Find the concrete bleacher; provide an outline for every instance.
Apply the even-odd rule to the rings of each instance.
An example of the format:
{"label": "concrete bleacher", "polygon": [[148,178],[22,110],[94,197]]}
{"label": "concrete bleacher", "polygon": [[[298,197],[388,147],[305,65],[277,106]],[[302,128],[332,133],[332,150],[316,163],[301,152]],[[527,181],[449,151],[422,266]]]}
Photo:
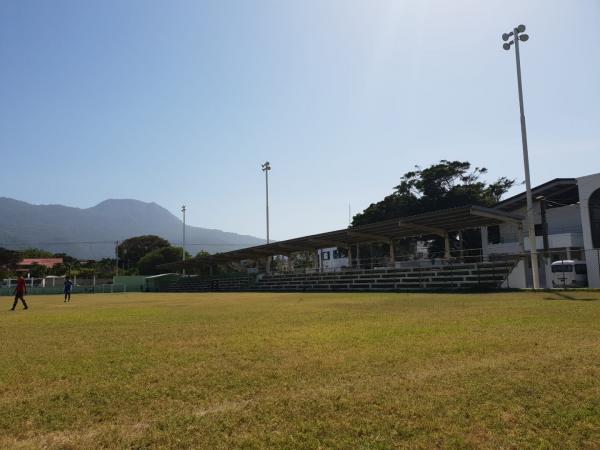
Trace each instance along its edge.
{"label": "concrete bleacher", "polygon": [[388,291],[421,290],[468,289],[481,289],[498,288],[507,279],[508,275],[515,265],[515,261],[505,261],[449,264],[415,267],[397,268],[324,273],[276,275],[265,275],[257,283],[254,289],[262,291]]}
{"label": "concrete bleacher", "polygon": [[183,277],[166,285],[165,292],[204,292],[227,291],[241,291],[250,290],[254,285],[256,280],[256,276],[243,275],[235,277],[222,277],[204,278],[193,276]]}
{"label": "concrete bleacher", "polygon": [[481,289],[499,288],[507,279],[516,262],[511,260],[489,262],[440,264],[415,267],[344,271],[340,272],[273,274],[265,274],[257,278],[250,275],[235,277],[205,279],[198,277],[184,277],[168,286],[166,290],[170,292],[256,291],[383,291],[428,290]]}

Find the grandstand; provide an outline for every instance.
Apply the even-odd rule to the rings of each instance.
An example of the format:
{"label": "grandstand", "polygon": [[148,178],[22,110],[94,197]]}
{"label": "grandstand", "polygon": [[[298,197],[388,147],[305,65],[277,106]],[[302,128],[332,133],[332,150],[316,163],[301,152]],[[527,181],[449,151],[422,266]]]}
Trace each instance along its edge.
{"label": "grandstand", "polygon": [[[203,256],[164,266],[168,270],[192,270],[201,265],[213,265],[244,262],[254,268],[258,274],[242,273],[233,277],[182,277],[161,286],[161,290],[173,292],[226,291],[396,291],[422,289],[451,289],[496,288],[510,285],[509,275],[518,262],[518,258],[495,255],[494,261],[484,258],[480,251],[451,250],[450,233],[458,231],[503,223],[520,223],[522,216],[473,205],[384,221],[308,236],[207,256]],[[426,239],[435,236],[444,237],[444,254],[432,259],[407,259],[406,255],[396,255],[396,241],[408,238]],[[324,267],[319,250],[326,247],[336,247],[345,249],[347,253],[347,266],[332,271]],[[385,257],[361,256],[361,249],[374,244],[382,244],[387,247],[389,253]],[[299,255],[313,265],[299,268],[293,266],[294,258]],[[272,270],[271,265],[275,257],[280,261],[279,270]]]}
{"label": "grandstand", "polygon": [[192,276],[170,281],[162,290],[169,292],[264,291],[313,291],[317,292],[330,291],[374,291],[378,292],[422,290],[475,289],[499,288],[508,281],[508,276],[515,266],[515,260],[506,259],[492,262],[466,263],[457,262],[432,265],[428,263],[421,266],[395,269],[376,269],[330,272],[263,274],[262,276],[240,275],[233,277],[211,277],[207,278]]}

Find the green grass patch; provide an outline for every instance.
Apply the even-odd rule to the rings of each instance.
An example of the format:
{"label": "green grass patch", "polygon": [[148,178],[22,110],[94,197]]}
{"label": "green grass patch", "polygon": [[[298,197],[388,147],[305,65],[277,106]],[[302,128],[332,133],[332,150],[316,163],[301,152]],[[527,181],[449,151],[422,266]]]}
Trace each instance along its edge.
{"label": "green grass patch", "polygon": [[13,299],[5,298],[0,316],[0,448],[360,448],[600,448],[600,293],[580,291],[571,293],[415,294],[266,294],[262,293],[77,295],[69,305],[62,302],[62,296],[31,296],[29,310],[8,311]]}

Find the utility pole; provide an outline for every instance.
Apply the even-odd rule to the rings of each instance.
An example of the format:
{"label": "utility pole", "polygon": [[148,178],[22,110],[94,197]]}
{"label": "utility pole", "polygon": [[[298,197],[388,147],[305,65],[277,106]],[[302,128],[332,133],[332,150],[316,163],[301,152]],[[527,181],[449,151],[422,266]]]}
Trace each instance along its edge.
{"label": "utility pole", "polygon": [[[527,28],[523,25],[517,25],[512,32],[503,34],[502,38],[504,42],[503,48],[508,51],[514,43],[515,49],[518,89],[521,131],[526,188],[527,210],[528,233],[529,237],[532,272],[533,284],[533,289],[539,289],[539,277],[538,260],[534,218],[533,203],[530,175],[528,151],[524,108],[519,45],[520,41],[524,42],[528,40],[529,36],[523,32]],[[512,36],[514,38],[509,41]]]}
{"label": "utility pole", "polygon": [[115,244],[115,249],[116,267],[116,275],[114,276],[118,276],[119,268],[119,257],[118,253],[119,241],[116,241]]}
{"label": "utility pole", "polygon": [[[183,215],[183,220],[182,241],[182,261],[185,262],[186,253],[185,246],[185,241],[186,221],[186,207],[184,204],[181,208],[181,211]],[[183,275],[185,275],[185,265],[182,270]]]}

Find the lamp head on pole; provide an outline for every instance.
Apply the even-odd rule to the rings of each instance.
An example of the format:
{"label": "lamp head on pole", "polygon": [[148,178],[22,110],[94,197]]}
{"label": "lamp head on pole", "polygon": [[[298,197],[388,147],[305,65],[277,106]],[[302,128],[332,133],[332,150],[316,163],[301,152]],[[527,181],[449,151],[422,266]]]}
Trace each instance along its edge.
{"label": "lamp head on pole", "polygon": [[271,170],[270,164],[269,161],[266,161],[265,163],[261,165],[262,171],[267,171]]}
{"label": "lamp head on pole", "polygon": [[[524,32],[526,29],[525,25],[521,24],[514,28],[514,30],[508,33],[502,33],[502,40],[504,41],[503,48],[508,51],[515,42],[517,40],[524,42],[529,39],[529,35],[525,34],[519,34]],[[510,38],[513,37],[513,39],[509,41]]]}
{"label": "lamp head on pole", "polygon": [[181,212],[185,213],[186,211],[186,207],[184,204],[181,208]]}

